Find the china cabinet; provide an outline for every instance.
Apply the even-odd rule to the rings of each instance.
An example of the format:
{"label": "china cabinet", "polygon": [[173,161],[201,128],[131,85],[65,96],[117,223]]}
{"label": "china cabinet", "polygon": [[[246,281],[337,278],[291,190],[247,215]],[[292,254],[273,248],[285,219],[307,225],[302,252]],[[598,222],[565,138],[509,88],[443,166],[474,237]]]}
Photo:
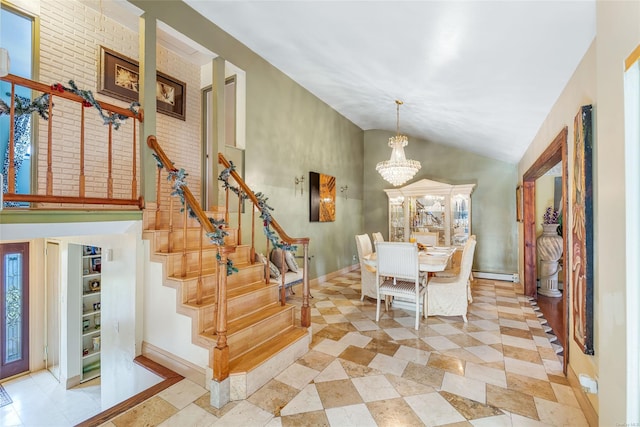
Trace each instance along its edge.
{"label": "china cabinet", "polygon": [[438,236],[438,244],[446,246],[457,246],[464,245],[471,233],[471,194],[476,184],[469,184],[453,185],[424,179],[400,188],[384,190],[389,198],[389,241],[408,241],[413,232],[436,232]]}

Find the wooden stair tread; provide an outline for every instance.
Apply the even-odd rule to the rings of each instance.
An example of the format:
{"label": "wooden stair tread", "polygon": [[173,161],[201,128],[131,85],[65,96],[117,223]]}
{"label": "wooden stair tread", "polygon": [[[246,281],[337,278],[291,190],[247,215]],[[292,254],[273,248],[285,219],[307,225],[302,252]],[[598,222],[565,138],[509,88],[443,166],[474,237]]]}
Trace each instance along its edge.
{"label": "wooden stair tread", "polygon": [[258,281],[240,286],[227,290],[227,298],[229,299],[250,293],[251,293],[257,290],[261,290],[265,288],[274,286],[273,282],[267,285],[264,280],[260,280],[262,281]]}
{"label": "wooden stair tread", "polygon": [[234,360],[230,361],[229,367],[230,369],[230,374],[240,374],[245,373],[257,367],[262,363],[285,348],[294,343],[308,334],[307,329],[294,326],[279,334],[242,355]]}
{"label": "wooden stair tread", "polygon": [[[201,275],[196,271],[188,271],[185,276],[178,276],[172,275],[168,276],[170,279],[178,281],[184,281],[196,279],[200,276],[204,277],[207,276],[214,275],[217,273],[217,269],[203,269]],[[235,264],[234,262],[234,267],[238,268],[239,270],[245,268],[251,267],[257,264],[257,263],[252,264],[248,263],[241,263]],[[167,255],[165,252],[163,255]],[[262,265],[259,266],[262,267]]]}
{"label": "wooden stair tread", "polygon": [[[267,306],[260,310],[237,319],[229,320],[227,324],[227,336],[233,335],[234,333],[238,332],[279,314],[284,311],[292,310],[295,306],[288,304],[283,306],[278,302],[276,302],[271,305]],[[213,329],[209,328],[200,334],[210,338],[216,339],[217,335]]]}
{"label": "wooden stair tread", "polygon": [[207,296],[202,298],[202,302],[200,304],[196,303],[195,299],[183,303],[184,306],[196,309],[202,308],[216,304],[215,303],[215,298],[212,294],[211,296]]}

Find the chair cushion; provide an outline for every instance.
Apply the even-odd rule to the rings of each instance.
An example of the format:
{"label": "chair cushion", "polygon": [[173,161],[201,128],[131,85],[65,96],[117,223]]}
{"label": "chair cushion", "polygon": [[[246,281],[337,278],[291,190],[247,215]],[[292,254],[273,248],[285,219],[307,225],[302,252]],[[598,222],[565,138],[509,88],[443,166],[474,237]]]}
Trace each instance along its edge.
{"label": "chair cushion", "polygon": [[[271,252],[270,259],[273,264],[279,269],[277,270],[282,270],[283,266],[282,259],[283,261],[282,254],[282,249],[278,248],[274,248]],[[287,272],[289,268],[285,259],[284,268],[284,272],[286,273]]]}
{"label": "chair cushion", "polygon": [[279,269],[272,262],[268,262],[265,256],[264,255],[260,253],[256,253],[256,261],[261,263],[266,266],[267,264],[268,263],[270,277],[276,279],[281,277],[281,274]]}
{"label": "chair cushion", "polygon": [[295,257],[291,251],[285,251],[285,261],[287,265],[289,270],[295,273],[297,273],[299,269],[299,267],[295,259]]}
{"label": "chair cushion", "polygon": [[[416,293],[415,286],[415,282],[411,281],[397,280],[395,284],[393,283],[393,279],[386,279],[380,286],[380,293],[385,294],[387,293],[395,295],[404,295],[411,296],[415,297]],[[421,284],[420,289],[424,288]]]}

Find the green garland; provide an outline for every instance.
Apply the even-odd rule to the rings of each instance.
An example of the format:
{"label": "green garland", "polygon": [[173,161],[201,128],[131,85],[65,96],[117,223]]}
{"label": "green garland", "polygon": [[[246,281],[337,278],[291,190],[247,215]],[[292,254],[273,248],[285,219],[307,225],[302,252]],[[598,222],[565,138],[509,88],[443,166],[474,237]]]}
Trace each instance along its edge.
{"label": "green garland", "polygon": [[[103,120],[103,124],[107,125],[112,124],[115,130],[119,128],[123,121],[129,117],[117,113],[105,114],[100,105],[95,99],[92,92],[89,90],[83,90],[79,89],[73,80],[69,80],[69,87],[66,87],[59,83],[54,84],[50,87],[59,92],[63,92],[65,91],[73,93],[79,96],[84,100],[83,104],[86,108],[92,106],[97,109],[99,114]],[[139,111],[135,109],[141,105],[137,102],[132,102],[128,109],[132,112],[137,115]]]}
{"label": "green garland", "polygon": [[[187,186],[186,179],[188,175],[184,169],[177,170],[173,169],[168,171],[167,181],[172,181],[172,189],[171,196],[178,196],[182,205],[180,212],[184,212],[185,206],[188,211],[188,216],[200,221],[191,208],[186,203],[183,187]],[[225,229],[227,225],[224,219],[217,220],[208,216],[208,219],[214,230],[213,232],[207,232],[206,235],[215,246],[224,246],[224,237],[228,236],[228,233]],[[227,276],[239,271],[234,265],[232,260],[227,257],[226,268],[226,272]],[[159,170],[165,167],[157,154],[152,153]],[[216,255],[217,260],[221,262],[221,256],[219,250]]]}
{"label": "green garland", "polygon": [[[100,105],[95,99],[91,91],[79,89],[73,80],[69,80],[69,87],[66,87],[59,83],[52,84],[50,89],[62,93],[66,91],[73,93],[79,96],[83,99],[83,106],[96,108],[105,125],[113,125],[114,129],[118,130],[121,125],[128,117],[124,115],[117,113],[106,114]],[[37,112],[43,119],[48,120],[49,115],[48,112],[50,94],[44,94],[31,101],[27,98],[16,95],[14,97],[14,109],[17,116]],[[0,99],[0,116],[4,114],[10,114],[10,108],[4,101]],[[132,102],[128,109],[133,113],[138,115],[139,111],[135,108],[141,105],[137,102]],[[10,97],[10,93],[5,94]]]}
{"label": "green garland", "polygon": [[[259,217],[263,220],[263,232],[274,248],[278,248],[289,251],[296,251],[297,247],[281,241],[279,240],[278,235],[269,227],[272,221],[272,217],[271,213],[274,209],[267,204],[268,197],[261,192],[254,193],[254,195],[258,201],[258,207],[261,213]],[[235,171],[235,166],[231,160],[230,162],[230,166],[221,171],[218,180],[223,182],[223,187],[232,191],[244,200],[248,197],[243,191],[229,184],[229,180],[232,171]]]}
{"label": "green garland", "polygon": [[[16,116],[37,112],[44,120],[48,120],[49,116],[48,109],[50,94],[44,94],[36,98],[32,101],[25,97],[20,96],[16,94],[14,97],[14,110]],[[0,99],[0,115],[7,114],[5,115],[10,115],[10,108],[4,101]],[[9,98],[12,93],[6,93]]]}

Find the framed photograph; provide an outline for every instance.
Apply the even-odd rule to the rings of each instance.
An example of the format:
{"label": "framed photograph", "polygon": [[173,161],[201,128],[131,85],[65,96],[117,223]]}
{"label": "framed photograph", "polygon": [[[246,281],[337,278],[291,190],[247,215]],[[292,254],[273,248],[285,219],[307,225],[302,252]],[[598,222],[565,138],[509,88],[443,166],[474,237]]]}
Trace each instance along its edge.
{"label": "framed photograph", "polygon": [[523,222],[523,186],[519,184],[516,188],[516,218],[517,222]]}
{"label": "framed photograph", "polygon": [[[100,53],[98,75],[98,93],[104,94],[119,99],[130,102],[139,101],[139,69],[138,62],[100,45]],[[161,72],[157,72],[156,89],[157,111],[182,120],[186,119],[185,111],[186,101],[186,84]]]}

